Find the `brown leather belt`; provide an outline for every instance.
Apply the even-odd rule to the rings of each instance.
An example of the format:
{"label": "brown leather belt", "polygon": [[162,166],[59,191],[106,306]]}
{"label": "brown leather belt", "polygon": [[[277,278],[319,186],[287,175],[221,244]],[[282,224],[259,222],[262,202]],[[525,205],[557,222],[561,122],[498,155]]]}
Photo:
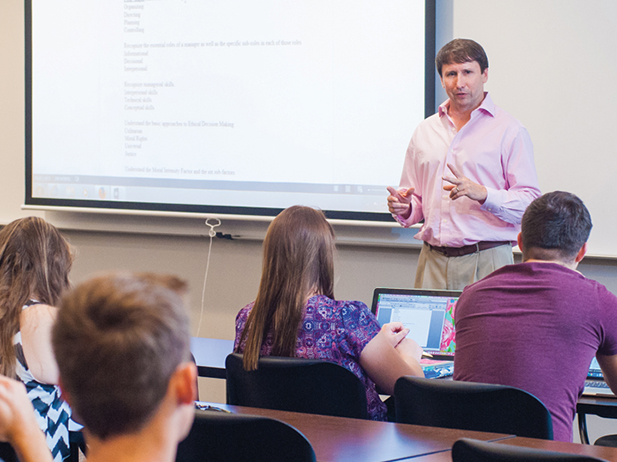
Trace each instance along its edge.
{"label": "brown leather belt", "polygon": [[509,245],[512,241],[481,241],[477,243],[460,247],[434,246],[425,242],[430,248],[430,249],[448,257],[458,257],[467,255],[481,251],[504,245]]}

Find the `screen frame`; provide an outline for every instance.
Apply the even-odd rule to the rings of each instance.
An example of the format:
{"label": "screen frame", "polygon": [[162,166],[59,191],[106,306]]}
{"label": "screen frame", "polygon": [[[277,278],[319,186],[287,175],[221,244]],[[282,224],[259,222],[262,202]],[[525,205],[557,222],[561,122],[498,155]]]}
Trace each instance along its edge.
{"label": "screen frame", "polygon": [[[33,179],[32,138],[32,86],[33,80],[32,69],[32,0],[24,0],[25,24],[25,189],[25,208],[47,210],[72,210],[79,212],[124,213],[132,211],[142,214],[150,212],[154,215],[163,213],[200,215],[233,216],[248,219],[252,217],[272,218],[278,215],[283,209],[279,208],[183,204],[75,199],[33,197],[32,192]],[[434,58],[436,50],[436,0],[425,0],[425,99],[424,116],[427,117],[435,113],[435,71]],[[371,223],[396,223],[390,213],[323,210],[327,219]]]}

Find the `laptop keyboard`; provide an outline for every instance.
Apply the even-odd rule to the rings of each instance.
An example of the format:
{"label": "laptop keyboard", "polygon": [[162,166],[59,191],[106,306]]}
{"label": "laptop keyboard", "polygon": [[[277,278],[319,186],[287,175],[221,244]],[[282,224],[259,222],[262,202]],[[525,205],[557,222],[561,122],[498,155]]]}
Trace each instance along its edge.
{"label": "laptop keyboard", "polygon": [[609,397],[616,398],[615,394],[611,390],[605,381],[595,380],[586,380],[585,385],[583,392],[584,395],[595,396]]}
{"label": "laptop keyboard", "polygon": [[608,389],[609,387],[606,382],[602,381],[595,381],[587,380],[585,383],[585,387],[599,388],[604,389]]}

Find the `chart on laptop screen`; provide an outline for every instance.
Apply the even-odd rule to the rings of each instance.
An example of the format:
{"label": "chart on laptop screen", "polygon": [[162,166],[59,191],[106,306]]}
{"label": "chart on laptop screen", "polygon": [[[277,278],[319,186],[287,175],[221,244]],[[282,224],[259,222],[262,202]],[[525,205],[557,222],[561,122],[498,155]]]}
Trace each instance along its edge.
{"label": "chart on laptop screen", "polygon": [[409,289],[402,293],[388,293],[383,291],[386,289],[377,289],[373,302],[373,311],[376,315],[381,325],[390,322],[400,322],[410,331],[408,337],[414,339],[427,353],[450,356],[454,355],[455,345],[454,312],[460,292],[451,292],[435,293],[436,291],[427,292],[419,289]]}

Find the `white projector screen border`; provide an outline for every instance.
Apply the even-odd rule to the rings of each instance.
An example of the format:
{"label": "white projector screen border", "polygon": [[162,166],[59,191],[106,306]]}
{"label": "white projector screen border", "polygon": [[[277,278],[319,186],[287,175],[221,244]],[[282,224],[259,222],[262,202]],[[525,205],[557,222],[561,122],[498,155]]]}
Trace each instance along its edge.
{"label": "white projector screen border", "polygon": [[[28,208],[151,212],[270,217],[289,205],[300,204],[321,208],[330,219],[366,222],[393,222],[385,207],[385,184],[397,184],[408,138],[419,121],[434,112],[435,0],[341,1],[269,2],[221,2],[189,0],[115,0],[104,3],[90,0],[26,0],[26,194],[25,203]],[[409,54],[418,60],[391,53],[412,23],[423,25],[421,46]],[[388,15],[412,4],[421,7],[422,19]],[[196,92],[199,86],[216,89],[222,99],[214,101],[216,94]],[[234,167],[223,165],[234,152],[237,157]],[[357,41],[359,48],[344,48],[345,40]],[[380,91],[371,95],[366,90],[374,87]],[[260,181],[252,181],[258,168]],[[184,168],[192,162],[202,167]],[[203,166],[204,157],[212,168]]]}

